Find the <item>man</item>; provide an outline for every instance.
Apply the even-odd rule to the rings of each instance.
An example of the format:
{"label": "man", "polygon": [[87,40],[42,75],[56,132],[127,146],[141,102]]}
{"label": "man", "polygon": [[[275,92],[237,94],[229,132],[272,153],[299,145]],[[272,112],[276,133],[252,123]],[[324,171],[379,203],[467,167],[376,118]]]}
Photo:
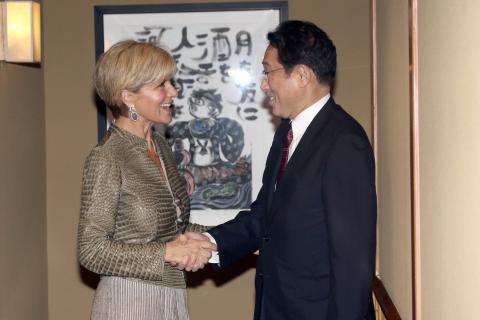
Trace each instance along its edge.
{"label": "man", "polygon": [[261,191],[249,211],[240,212],[235,219],[208,231],[218,244],[221,269],[258,250],[256,277],[256,302],[254,319],[271,320],[293,320],[374,319],[371,297],[371,284],[374,273],[376,230],[376,197],[373,153],[367,137],[361,126],[332,99],[330,92],[336,71],[336,49],[326,34],[311,22],[287,21],[268,34],[269,45],[265,53],[263,63],[265,76],[260,87],[268,97],[273,114],[284,119],[277,130],[267,159]]}

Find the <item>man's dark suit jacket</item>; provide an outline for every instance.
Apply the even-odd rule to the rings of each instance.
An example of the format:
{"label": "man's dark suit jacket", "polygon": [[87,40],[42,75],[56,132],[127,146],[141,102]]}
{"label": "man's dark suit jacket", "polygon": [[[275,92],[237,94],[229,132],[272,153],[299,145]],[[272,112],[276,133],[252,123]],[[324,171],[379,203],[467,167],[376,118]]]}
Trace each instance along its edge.
{"label": "man's dark suit jacket", "polygon": [[289,120],[284,120],[277,129],[267,160],[260,192],[248,211],[241,212],[232,220],[209,231],[218,243],[221,269],[260,248],[256,271],[256,299],[254,319],[271,320],[354,320],[373,319],[371,300],[371,284],[374,273],[376,238],[376,196],[374,159],[372,149],[363,128],[331,98],[310,124],[290,159],[282,180],[276,184],[276,177],[280,163],[282,142],[286,133]]}

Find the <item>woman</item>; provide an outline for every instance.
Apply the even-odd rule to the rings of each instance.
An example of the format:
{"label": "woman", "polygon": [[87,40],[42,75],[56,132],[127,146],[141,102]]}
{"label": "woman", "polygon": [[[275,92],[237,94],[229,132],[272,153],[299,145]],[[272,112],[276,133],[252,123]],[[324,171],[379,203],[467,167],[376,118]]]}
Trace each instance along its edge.
{"label": "woman", "polygon": [[81,208],[78,236],[78,251],[80,263],[86,268],[102,276],[96,292],[92,312],[92,319],[188,319],[184,272],[174,267],[188,261],[194,271],[205,264],[215,246],[207,241],[187,241],[187,236],[177,236],[186,231],[203,232],[205,227],[189,223],[189,200],[185,187],[185,183],[176,170],[170,147],[162,136],[151,130],[154,123],[168,124],[172,120],[171,107],[177,92],[170,80],[176,71],[175,61],[166,51],[153,45],[128,40],[117,43],[104,53],[97,63],[94,76],[96,91],[111,111],[115,120],[101,142],[94,148],[86,159],[83,176]]}

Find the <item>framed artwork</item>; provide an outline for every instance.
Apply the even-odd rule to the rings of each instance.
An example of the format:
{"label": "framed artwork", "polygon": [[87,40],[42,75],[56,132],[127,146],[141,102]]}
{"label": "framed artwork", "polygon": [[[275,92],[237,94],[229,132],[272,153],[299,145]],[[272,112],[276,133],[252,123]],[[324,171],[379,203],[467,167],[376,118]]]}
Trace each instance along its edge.
{"label": "framed artwork", "polygon": [[[259,191],[263,171],[275,128],[276,121],[269,111],[265,94],[261,91],[263,54],[268,44],[266,34],[287,18],[288,6],[286,1],[268,2],[146,5],[95,6],[95,35],[97,59],[106,50],[118,41],[129,39],[152,43],[167,49],[176,60],[178,70],[173,81],[179,94],[174,101],[174,120],[164,130],[169,141],[180,172],[185,177],[191,200],[191,220],[205,225],[214,225],[231,219],[242,209],[247,209]],[[98,116],[98,137],[102,138],[108,127],[110,118],[100,101]]]}

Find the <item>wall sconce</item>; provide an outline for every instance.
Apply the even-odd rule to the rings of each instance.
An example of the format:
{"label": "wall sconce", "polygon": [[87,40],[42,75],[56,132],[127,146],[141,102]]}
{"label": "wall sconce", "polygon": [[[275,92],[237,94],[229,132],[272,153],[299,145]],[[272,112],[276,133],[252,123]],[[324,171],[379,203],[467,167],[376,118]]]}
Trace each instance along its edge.
{"label": "wall sconce", "polygon": [[33,1],[5,1],[0,3],[0,60],[4,60],[8,62],[31,63],[39,63],[41,60],[41,39],[40,4]]}

